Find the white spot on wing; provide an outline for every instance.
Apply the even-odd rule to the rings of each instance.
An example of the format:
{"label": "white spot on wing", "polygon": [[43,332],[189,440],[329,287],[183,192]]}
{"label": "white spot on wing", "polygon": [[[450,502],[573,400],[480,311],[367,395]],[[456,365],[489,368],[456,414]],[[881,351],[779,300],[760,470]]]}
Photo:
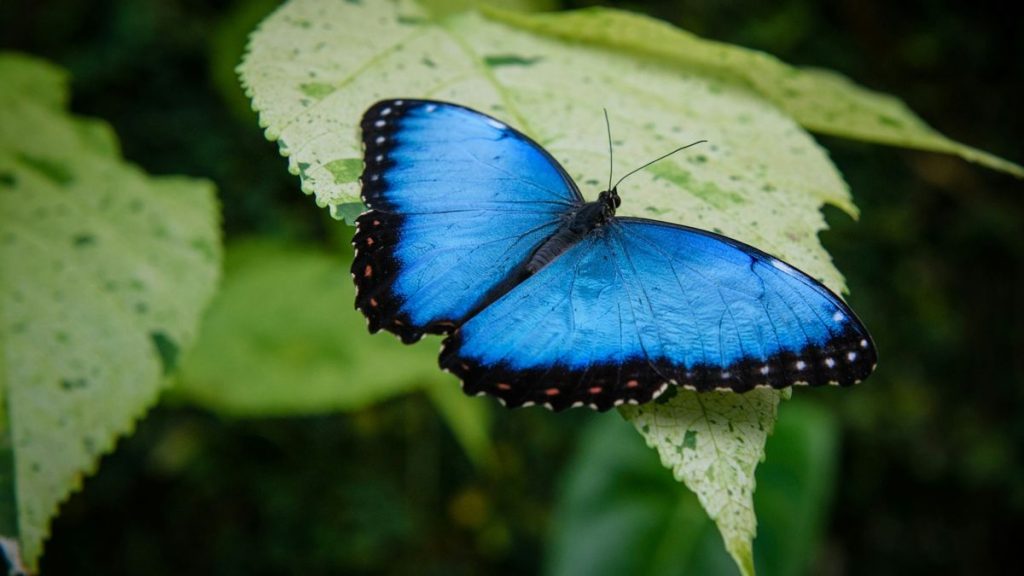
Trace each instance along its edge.
{"label": "white spot on wing", "polygon": [[788,273],[793,273],[794,269],[786,263],[774,258],[770,260],[772,266],[778,269]]}
{"label": "white spot on wing", "polygon": [[505,124],[493,119],[488,119],[487,123],[491,126],[500,130],[504,130],[508,128]]}

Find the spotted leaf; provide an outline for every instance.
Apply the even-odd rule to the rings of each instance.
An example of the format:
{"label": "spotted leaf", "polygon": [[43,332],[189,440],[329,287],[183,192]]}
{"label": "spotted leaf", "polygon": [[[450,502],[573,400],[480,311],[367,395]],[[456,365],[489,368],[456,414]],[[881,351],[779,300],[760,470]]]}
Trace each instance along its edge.
{"label": "spotted leaf", "polygon": [[67,76],[50,65],[22,56],[3,54],[0,59],[0,171],[0,407],[0,496],[11,505],[0,507],[0,533],[20,541],[22,558],[31,569],[40,555],[49,524],[61,501],[72,491],[152,403],[194,337],[200,312],[215,290],[220,262],[218,211],[211,184],[183,177],[151,177],[120,159],[116,138],[107,125],[67,114]]}

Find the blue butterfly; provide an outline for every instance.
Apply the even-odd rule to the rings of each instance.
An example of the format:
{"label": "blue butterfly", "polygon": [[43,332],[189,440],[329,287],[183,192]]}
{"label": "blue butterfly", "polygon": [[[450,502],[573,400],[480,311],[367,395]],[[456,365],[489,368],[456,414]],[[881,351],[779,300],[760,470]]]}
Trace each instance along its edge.
{"label": "blue butterfly", "polygon": [[759,386],[856,384],[875,368],[876,352],[867,330],[840,298],[803,272],[755,248],[718,234],[665,222],[614,216],[621,202],[615,185],[588,203],[560,164],[532,139],[492,117],[456,104],[421,100],[385,100],[370,107],[361,122],[365,159],[361,198],[369,209],[358,218],[352,271],[357,287],[356,307],[368,318],[369,331],[388,330],[410,344],[427,333],[445,334],[439,365],[461,378],[466,394],[492,394],[509,408],[539,404],[555,410],[585,405],[601,411],[626,403],[637,404],[653,400],[673,385],[701,391],[718,390],[747,391]]}

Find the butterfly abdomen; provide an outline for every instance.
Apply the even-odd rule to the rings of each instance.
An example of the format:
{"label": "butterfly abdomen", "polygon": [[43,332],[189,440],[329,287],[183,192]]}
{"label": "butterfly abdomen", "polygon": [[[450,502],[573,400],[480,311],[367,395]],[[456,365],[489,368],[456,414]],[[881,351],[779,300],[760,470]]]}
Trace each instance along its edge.
{"label": "butterfly abdomen", "polygon": [[537,248],[530,258],[525,268],[529,274],[533,274],[540,270],[579,241],[584,236],[576,232],[568,226],[564,226]]}

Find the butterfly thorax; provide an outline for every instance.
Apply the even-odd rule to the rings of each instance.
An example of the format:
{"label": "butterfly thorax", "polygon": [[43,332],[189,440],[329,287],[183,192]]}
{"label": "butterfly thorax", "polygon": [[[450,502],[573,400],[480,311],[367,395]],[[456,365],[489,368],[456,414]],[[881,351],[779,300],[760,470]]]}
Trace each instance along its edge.
{"label": "butterfly thorax", "polygon": [[535,273],[578,242],[593,230],[606,224],[614,215],[616,209],[621,202],[615,188],[601,192],[597,200],[583,204],[580,208],[568,216],[562,226],[536,249],[527,264],[526,268],[529,274]]}

